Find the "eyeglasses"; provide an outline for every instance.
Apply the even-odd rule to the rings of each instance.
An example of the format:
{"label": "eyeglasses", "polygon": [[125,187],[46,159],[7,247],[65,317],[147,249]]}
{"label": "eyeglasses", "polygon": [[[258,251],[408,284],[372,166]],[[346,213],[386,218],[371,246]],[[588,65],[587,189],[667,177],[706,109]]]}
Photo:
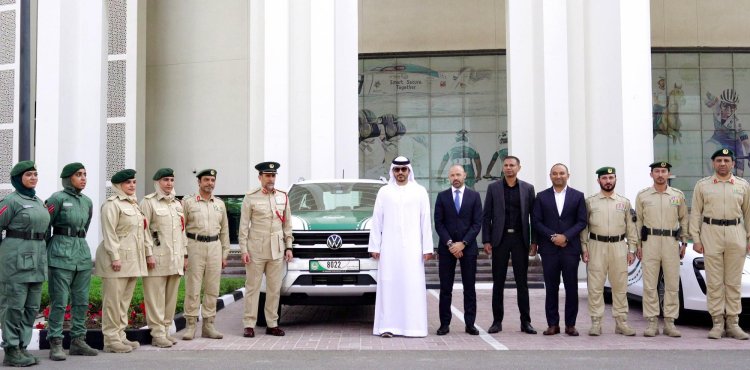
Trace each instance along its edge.
{"label": "eyeglasses", "polygon": [[394,167],[392,171],[395,173],[404,172],[408,172],[409,170],[409,168],[407,167]]}

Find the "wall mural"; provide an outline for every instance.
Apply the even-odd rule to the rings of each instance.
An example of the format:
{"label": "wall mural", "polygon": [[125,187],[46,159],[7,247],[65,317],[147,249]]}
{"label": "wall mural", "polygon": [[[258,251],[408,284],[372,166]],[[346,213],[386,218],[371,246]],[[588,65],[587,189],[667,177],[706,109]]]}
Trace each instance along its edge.
{"label": "wall mural", "polygon": [[466,185],[483,193],[489,182],[500,178],[502,166],[496,163],[507,154],[506,86],[505,56],[464,56],[388,59],[360,59],[359,94],[360,98],[359,125],[360,177],[376,179],[382,177],[387,178],[391,160],[400,154],[410,158],[418,181],[434,194],[448,187],[447,174],[449,167],[457,164],[463,166],[467,174]]}

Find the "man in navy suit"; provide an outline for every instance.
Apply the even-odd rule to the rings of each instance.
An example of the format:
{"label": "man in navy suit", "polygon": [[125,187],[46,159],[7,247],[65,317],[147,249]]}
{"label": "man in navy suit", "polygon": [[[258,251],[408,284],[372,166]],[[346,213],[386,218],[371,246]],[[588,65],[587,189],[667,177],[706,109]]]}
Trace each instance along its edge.
{"label": "man in navy suit", "polygon": [[514,156],[507,156],[503,162],[503,179],[488,185],[483,213],[482,237],[485,253],[492,255],[492,265],[493,285],[492,300],[493,322],[487,333],[496,333],[502,330],[502,322],[504,314],[503,294],[509,260],[512,260],[513,270],[517,292],[517,300],[521,322],[521,331],[530,334],[536,334],[536,330],[531,325],[527,279],[528,256],[536,251],[536,236],[530,229],[530,214],[534,203],[535,193],[533,185],[518,179],[517,175],[521,168],[519,159]]}
{"label": "man in navy suit", "polygon": [[575,327],[578,310],[578,297],[577,274],[581,253],[580,233],[587,226],[587,212],[583,193],[567,186],[569,175],[567,166],[559,163],[550,168],[550,176],[553,186],[537,194],[532,214],[532,223],[539,240],[539,251],[541,255],[546,291],[545,309],[548,327],[542,334],[551,335],[560,333],[558,305],[558,295],[561,273],[565,289],[565,333],[571,336],[578,336],[579,334]]}
{"label": "man in navy suit", "polygon": [[474,326],[476,315],[476,305],[475,278],[477,267],[478,246],[476,240],[481,227],[482,207],[479,193],[465,186],[466,173],[461,165],[454,165],[449,170],[449,179],[452,186],[438,194],[436,201],[434,213],[435,228],[439,238],[438,250],[439,258],[440,295],[439,303],[440,323],[437,335],[444,335],[448,333],[452,315],[451,310],[452,293],[455,274],[456,263],[460,260],[462,282],[464,293],[464,311],[465,331],[472,335],[478,335],[480,331]]}

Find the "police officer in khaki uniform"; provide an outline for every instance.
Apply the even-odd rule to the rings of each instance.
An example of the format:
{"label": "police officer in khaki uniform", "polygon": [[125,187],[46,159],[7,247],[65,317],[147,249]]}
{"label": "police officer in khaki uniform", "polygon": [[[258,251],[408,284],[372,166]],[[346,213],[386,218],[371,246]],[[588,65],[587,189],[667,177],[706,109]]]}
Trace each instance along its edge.
{"label": "police officer in khaki uniform", "polygon": [[141,208],[149,223],[149,231],[154,241],[153,256],[149,257],[155,266],[143,279],[144,296],[147,314],[146,319],[151,332],[152,340],[152,346],[166,348],[176,344],[177,340],[168,333],[175,313],[178,290],[187,260],[187,239],[185,233],[185,223],[182,204],[175,198],[174,185],[174,171],[170,168],[163,168],[156,171],[153,177],[155,192],[145,196],[141,203]]}
{"label": "police officer in khaki uniform", "polygon": [[186,331],[182,340],[190,340],[194,338],[200,301],[201,284],[204,283],[202,309],[202,314],[204,321],[200,335],[205,338],[222,339],[224,335],[214,328],[214,323],[222,269],[226,266],[230,247],[228,221],[225,204],[220,198],[213,196],[217,172],[213,169],[204,169],[197,174],[199,190],[198,194],[187,196],[183,199],[183,206],[186,235],[188,239],[187,249],[188,259],[184,307],[184,313],[187,323]]}
{"label": "police officer in khaki uniform", "polygon": [[135,195],[136,189],[135,170],[126,169],[116,173],[111,179],[113,195],[109,197],[101,207],[101,223],[103,239],[97,248],[95,262],[95,275],[102,277],[102,331],[104,338],[104,352],[127,353],[139,347],[139,343],[128,341],[125,332],[128,322],[127,316],[136,282],[138,277],[147,275],[149,268],[154,268],[153,264],[147,264],[146,258],[152,255],[152,240],[148,228],[148,223],[139,206]]}
{"label": "police officer in khaki uniform", "polygon": [[648,323],[643,336],[652,337],[659,334],[658,317],[660,310],[657,290],[660,268],[663,272],[665,288],[664,297],[664,334],[673,337],[680,337],[681,333],[673,326],[679,312],[679,276],[680,261],[684,256],[687,243],[688,215],[687,206],[683,192],[668,185],[671,165],[666,162],[655,162],[650,165],[651,170],[650,175],[653,180],[653,185],[640,191],[636,198],[636,210],[637,214],[636,229],[639,233],[637,256],[642,262],[644,291],[643,298],[643,314]]}
{"label": "police officer in khaki uniform", "polygon": [[613,301],[612,313],[616,321],[615,333],[630,336],[635,335],[635,331],[627,322],[628,304],[626,296],[628,265],[632,264],[635,258],[637,239],[635,224],[630,213],[631,205],[628,199],[614,192],[616,181],[616,170],[612,167],[602,167],[596,171],[601,191],[587,198],[586,202],[588,226],[581,234],[583,261],[588,264],[588,301],[592,324],[589,335],[594,336],[601,336],[601,321],[604,313],[603,288],[608,276],[611,285]]}
{"label": "police officer in khaki uniform", "polygon": [[277,171],[280,165],[275,162],[262,162],[255,166],[259,173],[260,188],[248,192],[243,200],[238,238],[243,262],[246,266],[246,294],[243,321],[244,337],[255,337],[254,327],[257,320],[259,301],[259,291],[263,275],[266,274],[266,297],[264,311],[267,323],[266,334],[281,336],[286,334],[278,325],[278,309],[281,284],[283,277],[283,262],[289,262],[292,258],[292,232],[291,217],[287,194],[274,188]]}
{"label": "police officer in khaki uniform", "polygon": [[707,280],[707,307],[714,325],[707,336],[712,339],[722,338],[726,327],[726,334],[736,339],[748,340],[748,335],[738,326],[738,316],[741,311],[741,277],[746,254],[750,252],[750,186],[747,181],[732,174],[735,163],[734,153],[729,149],[720,149],[711,156],[715,174],[698,181],[695,186],[692,201],[692,211],[690,217],[690,233],[694,243],[693,247],[696,252],[704,254],[705,268]]}

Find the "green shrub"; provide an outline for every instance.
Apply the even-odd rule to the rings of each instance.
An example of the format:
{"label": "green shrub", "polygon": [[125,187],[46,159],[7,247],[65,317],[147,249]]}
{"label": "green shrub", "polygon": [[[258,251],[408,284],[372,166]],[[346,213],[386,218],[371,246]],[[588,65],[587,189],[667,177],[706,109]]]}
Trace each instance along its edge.
{"label": "green shrub", "polygon": [[[102,303],[102,282],[100,277],[92,276],[89,291],[89,301],[92,311],[97,311],[101,309]],[[236,278],[222,278],[220,281],[220,288],[219,295],[225,295],[245,286],[245,277],[238,277]],[[138,278],[132,297],[131,307],[140,305],[143,301],[143,294],[142,279]],[[184,308],[185,286],[185,279],[183,276],[180,281],[176,305],[176,312],[183,312]],[[50,305],[47,281],[43,285],[41,305],[40,308],[43,309]]]}

